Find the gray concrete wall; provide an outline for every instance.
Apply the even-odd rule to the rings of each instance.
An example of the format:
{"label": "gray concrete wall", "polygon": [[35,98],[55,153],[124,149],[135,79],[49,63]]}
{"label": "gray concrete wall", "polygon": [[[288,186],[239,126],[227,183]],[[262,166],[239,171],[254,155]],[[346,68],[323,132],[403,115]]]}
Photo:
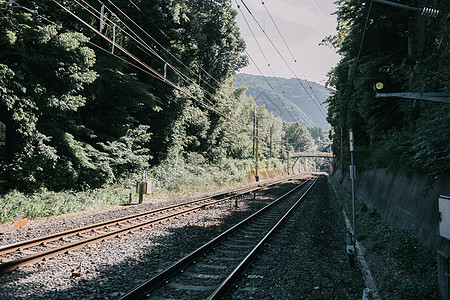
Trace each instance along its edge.
{"label": "gray concrete wall", "polygon": [[[450,299],[450,278],[448,275],[450,268],[450,241],[439,236],[439,196],[442,195],[450,196],[450,176],[443,177],[435,181],[431,187],[427,182],[428,177],[418,174],[414,174],[407,176],[399,172],[397,173],[388,172],[384,169],[376,170],[365,171],[358,174],[355,185],[356,197],[359,201],[363,201],[369,208],[376,208],[383,220],[387,221],[391,226],[407,230],[412,232],[427,245],[437,251],[438,273],[438,280],[441,299],[446,300]],[[348,174],[343,176],[343,183],[350,191],[351,187],[351,181]],[[336,175],[340,178],[340,173]]]}
{"label": "gray concrete wall", "polygon": [[[439,236],[439,212],[438,201],[439,195],[445,195],[450,196],[450,176],[437,180],[430,188],[427,184],[427,177],[419,174],[415,174],[407,176],[399,172],[395,173],[389,172],[383,169],[364,171],[358,174],[355,187],[357,199],[364,202],[370,208],[376,208],[384,220],[388,222],[391,226],[404,229],[411,231],[426,244],[430,247],[439,251],[450,251],[450,242]],[[351,181],[347,173],[343,178],[343,184],[350,189],[351,187]]]}

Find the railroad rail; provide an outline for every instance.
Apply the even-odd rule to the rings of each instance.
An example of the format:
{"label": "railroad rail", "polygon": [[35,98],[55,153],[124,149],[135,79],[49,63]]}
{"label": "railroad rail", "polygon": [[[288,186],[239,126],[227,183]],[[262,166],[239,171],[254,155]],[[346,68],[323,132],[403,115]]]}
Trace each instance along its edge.
{"label": "railroad rail", "polygon": [[298,175],[274,180],[243,188],[239,188],[228,192],[220,193],[210,196],[154,210],[87,226],[33,239],[6,245],[0,246],[0,275],[13,270],[19,267],[32,264],[46,258],[52,257],[70,250],[74,250],[83,247],[88,244],[96,243],[106,239],[111,238],[152,225],[159,222],[177,217],[206,207],[223,203],[244,195],[298,178]]}
{"label": "railroad rail", "polygon": [[[314,180],[305,181],[268,205],[226,231],[180,260],[165,270],[124,295],[120,300],[156,298],[187,299],[222,299],[240,277],[251,262],[268,242],[271,238],[289,218],[318,180],[317,176]],[[299,197],[295,193],[302,187],[306,188]]]}

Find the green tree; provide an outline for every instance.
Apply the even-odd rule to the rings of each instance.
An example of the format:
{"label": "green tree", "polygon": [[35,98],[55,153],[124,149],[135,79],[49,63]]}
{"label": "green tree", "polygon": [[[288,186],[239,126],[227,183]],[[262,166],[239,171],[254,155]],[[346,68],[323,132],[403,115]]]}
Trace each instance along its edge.
{"label": "green tree", "polygon": [[[384,99],[376,98],[373,84],[380,79],[385,82],[384,92],[440,92],[449,90],[449,42],[444,37],[449,35],[448,23],[442,18],[431,18],[402,9],[392,7],[373,2],[368,16],[369,5],[363,5],[357,0],[339,0],[337,13],[339,34],[334,37],[328,37],[324,42],[335,46],[343,58],[330,74],[328,84],[335,90],[327,101],[329,105],[328,120],[332,125],[333,151],[338,158],[340,157],[341,128],[344,132],[344,145],[348,145],[348,129],[354,129],[357,153],[356,158],[358,164],[363,168],[389,167],[423,171],[434,175],[441,174],[450,168],[448,157],[442,154],[443,148],[448,149],[449,131],[439,126],[429,130],[429,126],[439,120],[448,125],[448,107],[444,104],[388,98]],[[448,1],[435,1],[432,6],[445,12],[450,10]],[[430,6],[427,1],[417,0],[410,4],[417,7]],[[425,153],[430,157],[438,157],[438,159],[426,160],[420,157]],[[347,147],[343,147],[345,158],[349,157]],[[362,44],[363,30],[367,30]],[[441,140],[443,144],[438,146],[436,140]],[[421,147],[415,144],[420,140]],[[357,65],[359,50],[361,54]],[[367,17],[369,22],[365,25]]]}
{"label": "green tree", "polygon": [[284,138],[288,145],[292,146],[294,152],[314,151],[315,147],[314,141],[309,131],[304,127],[298,123],[289,123],[285,122],[284,126],[285,130],[285,136]]}
{"label": "green tree", "polygon": [[[31,188],[43,185],[58,186],[55,178],[70,178],[74,183],[78,180],[83,181],[83,177],[92,176],[97,179],[109,171],[93,164],[88,154],[89,146],[74,137],[88,133],[77,120],[76,113],[86,102],[85,87],[96,79],[97,75],[92,68],[95,62],[94,52],[85,45],[89,39],[81,33],[63,31],[55,25],[46,25],[38,18],[26,12],[9,9],[2,11],[2,32],[6,33],[0,41],[3,50],[0,76],[1,88],[0,117],[8,126],[6,151],[2,164],[2,177],[7,179],[10,185],[25,188]],[[4,7],[4,0],[0,4]]]}

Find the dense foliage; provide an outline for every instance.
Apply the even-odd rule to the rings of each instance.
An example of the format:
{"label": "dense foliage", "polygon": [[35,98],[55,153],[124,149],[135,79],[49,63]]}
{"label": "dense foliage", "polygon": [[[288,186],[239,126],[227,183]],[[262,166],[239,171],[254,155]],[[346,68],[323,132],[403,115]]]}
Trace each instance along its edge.
{"label": "dense foliage", "polygon": [[[343,58],[330,74],[328,84],[335,90],[328,100],[328,120],[332,126],[333,150],[339,163],[341,156],[341,128],[343,132],[344,166],[349,163],[348,130],[353,129],[355,136],[355,158],[361,169],[368,168],[384,168],[388,167],[407,171],[422,171],[433,176],[438,176],[450,172],[450,104],[418,100],[417,101],[398,98],[376,98],[373,86],[378,80],[384,83],[383,93],[404,92],[418,93],[429,92],[448,92],[450,88],[450,52],[449,43],[450,24],[443,18],[433,18],[403,9],[384,5],[374,2],[370,5],[358,0],[337,0],[338,35],[323,40],[337,48]],[[409,0],[400,2],[415,7],[432,7],[447,13],[450,9],[450,1]],[[362,43],[366,20],[368,20],[364,39]]]}
{"label": "dense foliage", "polygon": [[[56,190],[98,187],[153,167],[168,165],[203,165],[227,159],[247,159],[253,156],[254,117],[258,118],[260,154],[265,157],[279,157],[284,155],[285,131],[281,120],[246,96],[244,88],[233,89],[234,73],[248,62],[242,53],[245,46],[235,22],[236,12],[232,9],[230,0],[207,1],[169,0],[143,1],[106,1],[101,18],[101,3],[97,1],[42,1],[30,0],[12,1],[0,0],[0,121],[6,124],[6,147],[0,147],[0,191],[14,190],[31,191],[41,188]],[[311,136],[307,130],[303,130],[307,140],[304,145],[297,144],[295,148],[309,148]]]}

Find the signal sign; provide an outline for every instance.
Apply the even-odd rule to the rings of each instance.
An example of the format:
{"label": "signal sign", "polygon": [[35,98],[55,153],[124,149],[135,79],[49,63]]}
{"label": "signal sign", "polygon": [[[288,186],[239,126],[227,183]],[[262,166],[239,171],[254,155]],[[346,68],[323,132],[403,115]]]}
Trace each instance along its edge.
{"label": "signal sign", "polygon": [[374,91],[378,93],[383,91],[385,87],[385,81],[383,80],[377,80],[373,85],[373,87]]}

